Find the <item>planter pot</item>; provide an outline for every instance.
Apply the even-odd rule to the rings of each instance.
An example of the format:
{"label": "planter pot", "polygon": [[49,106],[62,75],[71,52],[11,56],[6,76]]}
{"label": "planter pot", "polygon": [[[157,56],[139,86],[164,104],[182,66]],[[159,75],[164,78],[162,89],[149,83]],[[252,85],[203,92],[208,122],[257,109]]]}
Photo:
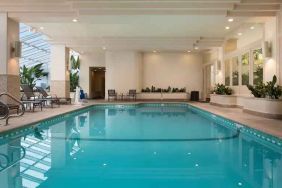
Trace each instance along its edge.
{"label": "planter pot", "polygon": [[249,113],[256,115],[262,116],[264,117],[278,119],[282,119],[282,100],[276,99],[259,98],[251,97],[244,97],[242,99],[244,103],[243,111]]}
{"label": "planter pot", "polygon": [[173,99],[177,100],[178,99],[187,100],[188,98],[188,94],[186,93],[179,93],[181,92],[175,93],[147,93],[143,92],[145,93],[141,93],[138,95],[138,99],[155,99],[159,100],[166,99],[170,99],[174,100]]}
{"label": "planter pot", "polygon": [[211,94],[210,97],[210,104],[211,104],[224,107],[237,107],[237,96],[231,95],[223,95]]}

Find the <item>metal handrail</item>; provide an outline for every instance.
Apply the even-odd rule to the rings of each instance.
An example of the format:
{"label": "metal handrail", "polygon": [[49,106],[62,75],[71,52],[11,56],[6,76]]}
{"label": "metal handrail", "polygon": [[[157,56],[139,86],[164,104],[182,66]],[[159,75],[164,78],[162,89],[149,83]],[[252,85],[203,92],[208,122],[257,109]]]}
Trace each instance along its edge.
{"label": "metal handrail", "polygon": [[7,105],[0,101],[0,106],[3,106],[4,110],[6,110],[6,114],[4,116],[0,118],[0,120],[5,119],[9,116],[9,107]]}
{"label": "metal handrail", "polygon": [[[3,166],[1,170],[0,168],[0,172],[1,172],[11,167],[16,164],[26,156],[26,149],[22,146],[10,146],[11,148],[20,149],[21,149],[23,154],[20,156],[20,158],[14,161],[12,161],[14,160],[10,161],[8,156],[4,154],[1,154],[3,157],[4,155],[7,160],[7,164],[4,168]],[[15,151],[13,151],[11,155],[13,155],[13,152]]]}
{"label": "metal handrail", "polygon": [[23,103],[12,95],[6,92],[5,93],[1,93],[0,95],[0,99],[2,96],[6,96],[8,97],[14,101],[21,106],[21,112],[19,113],[16,114],[18,115],[10,115],[8,112],[8,116],[6,118],[6,125],[10,124],[9,123],[9,119],[12,118],[23,116],[25,112],[25,107]]}

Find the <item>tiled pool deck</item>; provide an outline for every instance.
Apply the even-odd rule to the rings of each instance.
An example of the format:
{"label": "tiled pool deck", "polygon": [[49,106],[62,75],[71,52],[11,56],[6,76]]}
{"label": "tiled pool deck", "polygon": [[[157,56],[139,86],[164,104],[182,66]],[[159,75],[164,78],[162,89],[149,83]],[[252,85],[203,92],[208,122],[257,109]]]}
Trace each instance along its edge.
{"label": "tiled pool deck", "polygon": [[[250,127],[280,138],[282,139],[282,120],[267,119],[267,118],[257,116],[245,113],[243,113],[241,109],[237,108],[225,108],[211,105],[207,103],[202,103],[194,102],[189,104],[191,105],[232,120],[248,126]],[[139,103],[143,102],[150,103],[151,101],[126,102],[109,102],[101,100],[92,100],[82,105],[61,105],[61,107],[49,108],[44,108],[42,112],[37,110],[35,113],[30,112],[26,112],[25,115],[19,118],[10,119],[10,124],[7,126],[3,126],[4,121],[0,121],[0,132],[6,131],[24,126],[25,125],[38,122],[51,117],[62,114],[66,113],[89,106],[95,104],[116,103],[120,104]],[[167,101],[153,101],[154,103],[158,102],[163,103]]]}

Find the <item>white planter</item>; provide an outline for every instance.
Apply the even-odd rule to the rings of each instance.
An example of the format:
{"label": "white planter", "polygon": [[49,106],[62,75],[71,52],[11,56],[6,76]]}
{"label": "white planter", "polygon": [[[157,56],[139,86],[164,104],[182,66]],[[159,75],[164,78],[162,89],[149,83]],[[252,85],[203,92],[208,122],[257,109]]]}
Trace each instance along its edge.
{"label": "white planter", "polygon": [[175,99],[187,100],[188,98],[188,93],[183,93],[177,92],[179,93],[141,93],[137,95],[138,99],[155,99],[159,100],[166,99],[172,99],[173,101],[173,99],[177,100]]}
{"label": "white planter", "polygon": [[233,95],[223,95],[211,94],[210,97],[210,103],[214,105],[225,107],[237,107],[237,96]]}
{"label": "white planter", "polygon": [[242,97],[242,99],[244,103],[243,109],[244,111],[249,113],[266,117],[270,118],[281,119],[282,119],[282,100],[269,99],[265,98],[246,97]]}

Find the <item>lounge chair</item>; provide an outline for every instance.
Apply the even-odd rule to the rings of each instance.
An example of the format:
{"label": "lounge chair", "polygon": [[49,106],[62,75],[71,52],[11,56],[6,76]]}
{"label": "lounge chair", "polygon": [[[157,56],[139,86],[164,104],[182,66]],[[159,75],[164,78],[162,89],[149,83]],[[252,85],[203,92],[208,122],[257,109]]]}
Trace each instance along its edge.
{"label": "lounge chair", "polygon": [[28,107],[34,112],[35,108],[38,107],[42,110],[43,106],[44,105],[46,101],[45,99],[41,99],[37,96],[34,94],[33,90],[34,89],[29,86],[30,85],[23,84],[22,83],[21,87],[24,93],[21,98],[22,103]]}
{"label": "lounge chair", "polygon": [[113,89],[109,89],[108,92],[108,100],[110,100],[110,98],[114,98],[112,99],[117,100],[117,94],[115,90]]}
{"label": "lounge chair", "polygon": [[56,96],[54,96],[54,97],[48,94],[42,87],[37,87],[36,85],[37,90],[40,94],[40,97],[41,99],[45,99],[48,104],[48,102],[50,103],[52,108],[53,108],[53,104],[58,104],[56,105],[60,106],[60,99]]}
{"label": "lounge chair", "polygon": [[[25,110],[24,104],[17,99],[17,98],[10,94],[6,92],[2,93],[0,93],[0,120],[3,119],[5,119],[6,123],[6,125],[8,125],[9,119],[12,118],[21,116],[24,114]],[[10,111],[14,111],[15,110],[18,112],[15,114],[12,112]]]}
{"label": "lounge chair", "polygon": [[136,90],[132,89],[133,90],[129,90],[128,94],[126,95],[128,99],[132,99],[136,101],[137,94]]}

